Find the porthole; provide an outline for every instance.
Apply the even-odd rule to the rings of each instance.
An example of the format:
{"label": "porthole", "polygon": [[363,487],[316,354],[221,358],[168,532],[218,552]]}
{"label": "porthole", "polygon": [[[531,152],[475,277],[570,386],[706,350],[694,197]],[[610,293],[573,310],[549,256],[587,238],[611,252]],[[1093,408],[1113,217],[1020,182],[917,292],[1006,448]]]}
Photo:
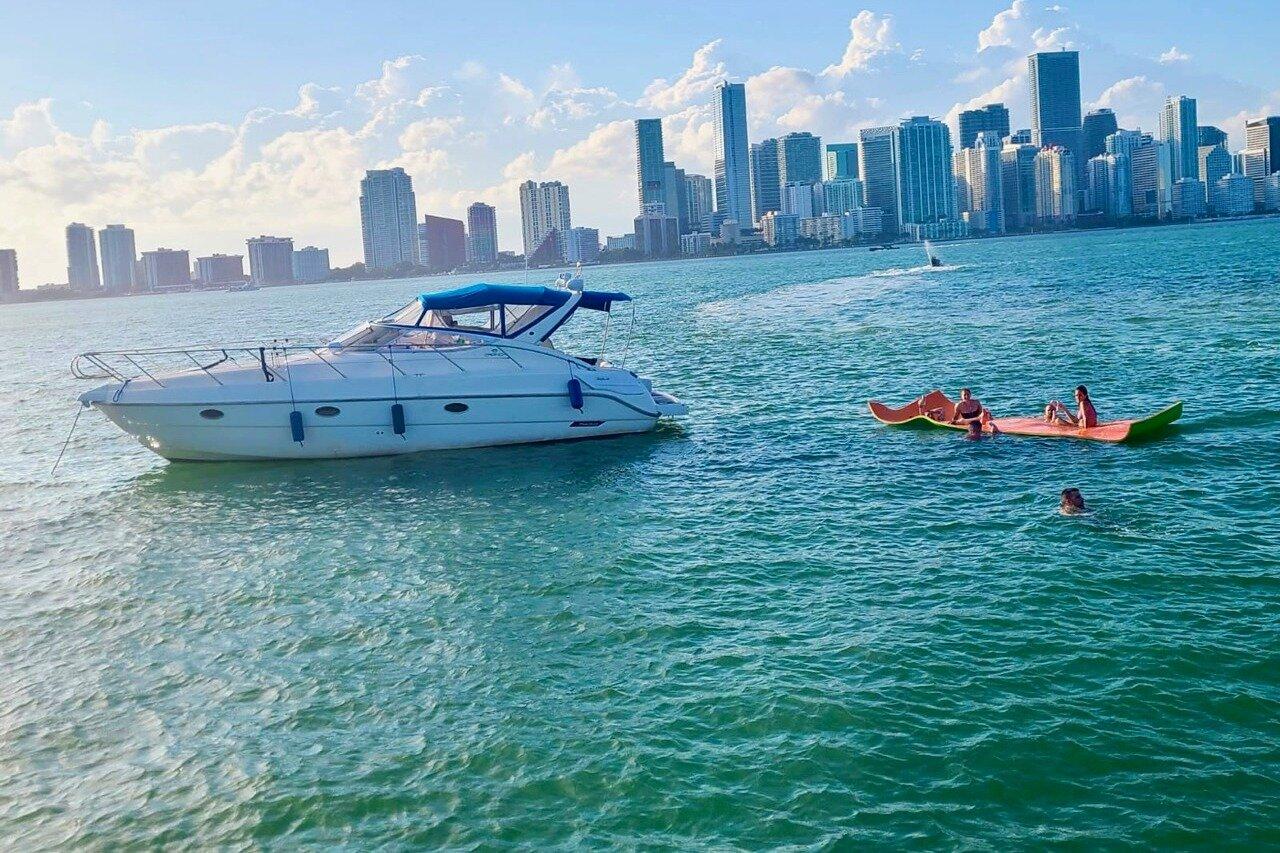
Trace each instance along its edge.
{"label": "porthole", "polygon": [[212,420],[216,420],[224,417],[224,413],[220,410],[211,408],[200,411],[200,416],[205,419]]}
{"label": "porthole", "polygon": [[315,409],[315,415],[322,417],[334,417],[340,414],[340,409],[334,406],[321,406]]}
{"label": "porthole", "polygon": [[449,412],[454,413],[461,413],[465,412],[470,408],[467,404],[456,402],[445,404],[444,409]]}

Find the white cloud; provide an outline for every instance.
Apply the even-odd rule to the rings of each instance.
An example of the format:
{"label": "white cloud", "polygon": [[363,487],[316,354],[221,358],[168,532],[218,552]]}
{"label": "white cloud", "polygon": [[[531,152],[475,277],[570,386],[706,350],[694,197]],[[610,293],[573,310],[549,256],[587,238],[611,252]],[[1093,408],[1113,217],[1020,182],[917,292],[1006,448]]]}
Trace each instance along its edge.
{"label": "white cloud", "polygon": [[1029,0],[1014,0],[1011,6],[995,15],[990,25],[978,34],[978,52],[994,47],[1016,47],[1024,38],[1023,32],[1028,14],[1031,7]]}
{"label": "white cloud", "polygon": [[1167,65],[1182,62],[1189,62],[1192,58],[1189,54],[1181,50],[1175,45],[1160,55],[1158,59],[1159,63],[1163,65]]}
{"label": "white cloud", "polygon": [[1104,107],[1114,110],[1120,126],[1128,128],[1140,127],[1145,121],[1150,128],[1161,108],[1166,95],[1165,87],[1161,83],[1151,80],[1143,74],[1120,80],[1108,87],[1088,106],[1093,109]]}
{"label": "white cloud", "polygon": [[694,52],[690,66],[674,82],[663,78],[654,79],[647,87],[638,102],[638,106],[661,111],[677,110],[694,102],[706,99],[720,81],[727,77],[726,65],[715,56],[721,44],[719,39],[703,45]]}
{"label": "white cloud", "polygon": [[407,126],[400,135],[398,140],[400,148],[406,151],[413,151],[427,148],[437,142],[455,137],[458,129],[466,120],[460,116],[451,117],[435,117],[419,120]]}
{"label": "white cloud", "polygon": [[861,10],[850,22],[851,37],[839,62],[828,66],[822,73],[826,76],[837,77],[846,77],[856,72],[868,70],[876,57],[901,50],[900,45],[893,41],[893,25],[891,16],[880,16],[869,10]]}

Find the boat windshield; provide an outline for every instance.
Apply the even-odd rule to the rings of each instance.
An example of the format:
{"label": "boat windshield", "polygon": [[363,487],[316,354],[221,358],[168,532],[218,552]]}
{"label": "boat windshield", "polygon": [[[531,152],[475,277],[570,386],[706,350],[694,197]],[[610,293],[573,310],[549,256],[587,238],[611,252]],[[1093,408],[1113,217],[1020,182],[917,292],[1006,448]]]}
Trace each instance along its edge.
{"label": "boat windshield", "polygon": [[541,305],[511,305],[495,304],[447,310],[433,309],[424,311],[416,300],[385,319],[387,323],[404,326],[414,326],[433,329],[458,329],[462,331],[508,337],[516,336],[558,306]]}

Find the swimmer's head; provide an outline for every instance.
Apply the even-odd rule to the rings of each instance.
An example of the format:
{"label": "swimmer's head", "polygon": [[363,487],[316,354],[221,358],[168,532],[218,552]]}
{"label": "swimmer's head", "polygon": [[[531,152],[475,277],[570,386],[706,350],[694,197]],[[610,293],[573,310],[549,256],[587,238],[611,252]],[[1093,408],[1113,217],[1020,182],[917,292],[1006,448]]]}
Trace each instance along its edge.
{"label": "swimmer's head", "polygon": [[1086,509],[1085,504],[1082,494],[1078,488],[1067,488],[1062,491],[1060,508],[1062,512],[1072,514],[1082,512]]}

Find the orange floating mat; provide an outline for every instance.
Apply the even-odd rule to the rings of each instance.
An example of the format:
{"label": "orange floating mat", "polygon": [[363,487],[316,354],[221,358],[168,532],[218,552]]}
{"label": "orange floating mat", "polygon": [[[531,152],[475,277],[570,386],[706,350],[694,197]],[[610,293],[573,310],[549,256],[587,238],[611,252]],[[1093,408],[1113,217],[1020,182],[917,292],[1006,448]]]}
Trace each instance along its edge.
{"label": "orange floating mat", "polygon": [[[1149,436],[1167,427],[1181,417],[1183,404],[1179,401],[1146,418],[1114,421],[1100,424],[1092,428],[1082,428],[1060,423],[1046,423],[1042,417],[1014,417],[994,418],[994,422],[1001,432],[1011,435],[1052,438],[1065,438],[1120,443]],[[897,426],[947,428],[965,431],[966,425],[949,423],[955,412],[955,403],[939,390],[935,390],[897,409],[876,401],[867,403],[873,416],[882,423]]]}

